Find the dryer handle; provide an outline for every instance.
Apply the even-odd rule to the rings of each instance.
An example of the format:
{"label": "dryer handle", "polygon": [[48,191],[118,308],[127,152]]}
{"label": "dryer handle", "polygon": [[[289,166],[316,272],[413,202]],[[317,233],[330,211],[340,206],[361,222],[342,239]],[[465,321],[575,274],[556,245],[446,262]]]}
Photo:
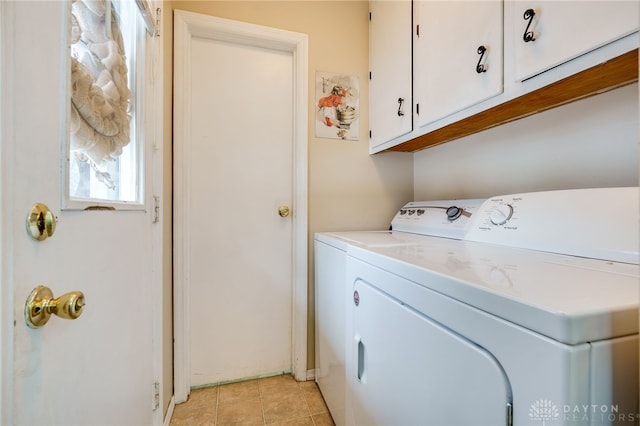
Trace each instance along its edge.
{"label": "dryer handle", "polygon": [[356,373],[358,381],[364,382],[365,366],[365,347],[359,334],[355,339],[357,346],[357,354]]}

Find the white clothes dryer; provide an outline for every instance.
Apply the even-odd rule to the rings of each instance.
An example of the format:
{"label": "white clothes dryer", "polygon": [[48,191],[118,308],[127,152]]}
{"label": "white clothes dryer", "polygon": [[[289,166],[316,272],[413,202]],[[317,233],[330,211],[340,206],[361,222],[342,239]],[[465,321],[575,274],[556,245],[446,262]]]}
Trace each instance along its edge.
{"label": "white clothes dryer", "polygon": [[[346,243],[346,280],[342,294],[347,303],[343,321],[345,335],[344,424],[371,425],[598,425],[638,424],[638,210],[638,188],[609,189],[558,191],[491,197],[470,218],[460,239],[420,236],[408,244],[370,245]],[[336,424],[343,424],[329,405]]]}

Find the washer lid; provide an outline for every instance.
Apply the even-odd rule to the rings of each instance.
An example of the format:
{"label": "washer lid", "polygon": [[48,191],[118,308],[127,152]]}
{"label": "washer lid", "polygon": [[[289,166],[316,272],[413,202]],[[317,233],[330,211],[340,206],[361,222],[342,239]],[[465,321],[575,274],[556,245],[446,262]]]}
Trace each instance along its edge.
{"label": "washer lid", "polygon": [[364,247],[390,247],[404,245],[414,245],[422,243],[421,236],[409,233],[389,231],[347,231],[343,232],[327,232],[315,234],[315,240],[320,241],[346,251],[348,245],[354,245]]}
{"label": "washer lid", "polygon": [[423,244],[391,247],[347,247],[350,255],[479,309],[564,343],[575,344],[638,333],[638,291],[639,273],[637,265],[598,260],[487,244],[432,237],[422,237]]}

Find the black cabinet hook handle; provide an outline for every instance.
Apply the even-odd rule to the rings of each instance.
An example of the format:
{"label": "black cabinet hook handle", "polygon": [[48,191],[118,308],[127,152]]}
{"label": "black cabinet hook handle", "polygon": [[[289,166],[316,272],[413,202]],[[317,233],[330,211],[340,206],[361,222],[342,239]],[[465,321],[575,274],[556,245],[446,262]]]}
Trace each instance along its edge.
{"label": "black cabinet hook handle", "polygon": [[398,104],[399,104],[397,113],[399,117],[400,116],[404,116],[404,112],[401,110],[403,105],[404,99],[402,98],[398,98]]}
{"label": "black cabinet hook handle", "polygon": [[523,38],[524,42],[531,42],[536,40],[533,31],[529,30],[533,20],[535,13],[533,9],[527,9],[524,13],[523,17],[525,21],[529,21],[528,22],[527,26],[523,35]]}
{"label": "black cabinet hook handle", "polygon": [[482,45],[478,47],[477,52],[480,56],[480,57],[476,66],[476,72],[479,74],[483,73],[487,71],[487,67],[483,64],[481,63],[484,56],[487,50],[485,46]]}

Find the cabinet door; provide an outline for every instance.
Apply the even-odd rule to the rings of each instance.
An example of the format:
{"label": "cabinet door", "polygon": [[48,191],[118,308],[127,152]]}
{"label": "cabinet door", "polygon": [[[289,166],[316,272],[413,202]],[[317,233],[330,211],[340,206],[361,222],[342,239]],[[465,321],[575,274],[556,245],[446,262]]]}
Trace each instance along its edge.
{"label": "cabinet door", "polygon": [[360,425],[506,425],[508,408],[511,403],[511,387],[502,367],[494,357],[484,349],[385,294],[366,282],[356,281],[354,289],[358,296],[358,305],[351,304],[354,316],[354,336],[351,362],[354,367],[349,369],[350,408],[353,412],[353,424]]}
{"label": "cabinet door", "polygon": [[416,35],[414,42],[416,106],[419,124],[422,126],[499,94],[503,92],[503,1],[418,1],[414,3],[416,26]]}
{"label": "cabinet door", "polygon": [[412,9],[411,0],[400,0],[390,1],[370,1],[370,132],[370,146],[373,148],[412,131],[412,39],[411,31]]}
{"label": "cabinet door", "polygon": [[[510,17],[515,45],[515,68],[516,80],[521,81],[634,32],[638,30],[640,17],[640,9],[638,1],[540,1],[514,1],[511,18]],[[529,33],[529,41],[525,41],[525,33]],[[526,13],[531,9],[535,14]]]}

